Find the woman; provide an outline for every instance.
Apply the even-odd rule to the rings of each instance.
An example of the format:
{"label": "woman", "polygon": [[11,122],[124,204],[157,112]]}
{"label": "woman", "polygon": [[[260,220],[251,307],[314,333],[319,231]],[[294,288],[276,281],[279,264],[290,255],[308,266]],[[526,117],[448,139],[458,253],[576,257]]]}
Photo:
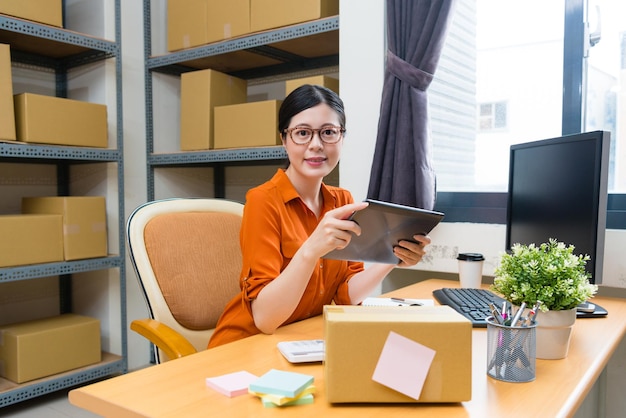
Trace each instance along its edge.
{"label": "woman", "polygon": [[[305,85],[298,88],[286,97],[280,109],[278,127],[289,161],[288,168],[278,170],[271,180],[247,192],[240,237],[243,256],[243,266],[240,280],[242,292],[227,305],[209,342],[209,348],[262,332],[272,334],[279,326],[321,314],[324,306],[333,302],[337,304],[357,304],[373,292],[377,286],[395,266],[376,263],[365,269],[363,263],[321,258],[332,250],[347,247],[353,233],[359,235],[362,229],[354,222],[347,220],[352,213],[367,207],[365,202],[354,203],[351,194],[345,189],[325,185],[322,179],[336,167],[340,157],[345,129],[345,115],[342,100],[329,89],[314,85]],[[414,236],[415,242],[401,241],[394,251],[399,260],[399,268],[415,265],[424,254],[424,247],[431,242],[427,236]]]}

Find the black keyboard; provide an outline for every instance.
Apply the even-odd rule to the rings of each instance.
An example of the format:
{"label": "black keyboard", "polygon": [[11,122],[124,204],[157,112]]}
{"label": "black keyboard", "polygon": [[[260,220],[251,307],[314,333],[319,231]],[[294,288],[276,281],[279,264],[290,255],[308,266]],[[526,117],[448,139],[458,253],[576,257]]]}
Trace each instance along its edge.
{"label": "black keyboard", "polygon": [[440,304],[449,306],[464,316],[471,321],[473,327],[487,327],[485,319],[492,315],[489,308],[489,302],[494,303],[500,310],[505,300],[488,290],[484,289],[462,288],[444,288],[433,291],[433,296]]}

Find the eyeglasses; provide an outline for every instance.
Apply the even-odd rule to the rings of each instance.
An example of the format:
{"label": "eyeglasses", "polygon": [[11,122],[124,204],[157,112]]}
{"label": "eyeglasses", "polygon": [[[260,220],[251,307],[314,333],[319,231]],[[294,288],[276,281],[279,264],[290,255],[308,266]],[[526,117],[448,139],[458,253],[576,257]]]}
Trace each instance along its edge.
{"label": "eyeglasses", "polygon": [[291,139],[295,144],[302,145],[308,144],[312,139],[316,132],[323,143],[330,144],[335,144],[341,139],[345,129],[338,126],[329,125],[318,129],[316,129],[305,127],[296,127],[284,130],[284,133],[288,133]]}

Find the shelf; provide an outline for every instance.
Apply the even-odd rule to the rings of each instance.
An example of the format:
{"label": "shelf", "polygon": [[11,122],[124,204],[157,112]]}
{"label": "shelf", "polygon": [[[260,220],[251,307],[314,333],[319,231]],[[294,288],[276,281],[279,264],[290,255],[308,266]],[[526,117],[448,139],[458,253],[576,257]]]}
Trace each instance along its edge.
{"label": "shelf", "polygon": [[118,45],[114,42],[94,37],[54,26],[46,25],[4,15],[0,15],[0,43],[11,44],[12,61],[55,68],[62,64],[67,68],[101,60],[118,55]]}
{"label": "shelf", "polygon": [[100,270],[121,267],[123,263],[122,257],[116,255],[112,255],[107,257],[79,260],[19,266],[0,268],[0,283],[20,280],[71,274],[83,272]]}
{"label": "shelf", "polygon": [[4,378],[0,378],[0,408],[32,398],[57,391],[61,389],[68,388],[82,384],[89,383],[99,379],[122,373],[125,371],[125,360],[120,356],[110,353],[102,352],[102,361],[96,364],[87,366],[51,376],[20,384],[15,383]]}
{"label": "shelf", "polygon": [[32,144],[20,142],[0,142],[0,162],[25,162],[52,163],[70,160],[77,162],[120,162],[122,159],[122,154],[119,150],[113,149],[82,147]]}
{"label": "shelf", "polygon": [[247,79],[306,70],[336,66],[339,62],[339,16],[335,16],[318,20],[262,32],[157,56],[152,56],[147,59],[147,70],[178,75],[187,71],[210,68],[239,77]]}
{"label": "shelf", "polygon": [[241,148],[233,149],[216,150],[185,152],[167,153],[151,154],[149,157],[149,164],[153,166],[168,166],[198,164],[227,163],[231,165],[238,162],[245,162],[249,165],[250,162],[267,162],[284,161],[288,158],[283,146],[271,146],[269,147]]}
{"label": "shelf", "polygon": [[[110,254],[104,257],[0,268],[0,284],[54,276],[59,276],[59,298],[60,312],[72,312],[72,275],[80,273],[113,270],[110,275],[119,276],[118,289],[108,288],[98,291],[94,298],[108,297],[114,303],[119,303],[119,309],[111,308],[102,315],[119,317],[119,324],[108,320],[101,323],[104,343],[112,345],[118,354],[103,353],[99,363],[28,382],[20,385],[0,377],[0,416],[2,407],[66,388],[77,386],[127,372],[127,334],[125,250],[123,120],[121,81],[121,0],[113,0],[107,3],[107,9],[114,9],[114,15],[108,12],[92,10],[83,11],[86,25],[90,19],[105,26],[115,25],[115,42],[66,29],[34,22],[0,14],[0,43],[10,45],[12,65],[19,68],[23,67],[44,73],[54,73],[55,93],[56,97],[67,97],[72,80],[68,80],[69,69],[91,63],[114,59],[115,75],[107,71],[101,76],[108,94],[115,94],[115,134],[113,148],[100,148],[27,143],[15,141],[0,141],[0,164],[45,164],[56,165],[56,183],[57,195],[70,195],[71,164],[116,163],[116,174],[110,176],[108,168],[106,174],[111,183],[116,182],[117,188],[106,192],[107,199],[117,199],[117,210],[107,214],[108,235],[117,237],[119,254]],[[20,192],[10,190],[10,194],[19,199]],[[114,341],[105,341],[112,335],[116,336]],[[3,200],[6,192],[2,190]],[[31,287],[25,284],[24,289]]]}
{"label": "shelf", "polygon": [[222,41],[154,56],[151,49],[151,1],[144,0],[144,34],[146,105],[146,139],[148,200],[155,200],[155,169],[162,167],[206,166],[215,168],[214,197],[223,197],[225,192],[224,182],[225,166],[252,166],[282,163],[287,161],[287,155],[283,147],[278,146],[185,152],[154,153],[153,92],[154,73],[160,73],[179,76],[183,73],[198,70],[211,69],[247,80],[251,83],[284,77],[299,73],[336,71],[339,65],[339,15],[250,34]]}

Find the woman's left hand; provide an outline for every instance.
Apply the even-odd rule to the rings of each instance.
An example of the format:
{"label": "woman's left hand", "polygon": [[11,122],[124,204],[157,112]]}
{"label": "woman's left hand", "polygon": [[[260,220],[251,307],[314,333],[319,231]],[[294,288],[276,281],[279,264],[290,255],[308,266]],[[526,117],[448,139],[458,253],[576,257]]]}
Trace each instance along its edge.
{"label": "woman's left hand", "polygon": [[425,248],[431,241],[430,237],[422,235],[416,235],[412,238],[417,242],[413,242],[404,240],[400,241],[398,245],[394,247],[394,253],[400,260],[397,266],[400,267],[408,267],[417,264],[425,254]]}

